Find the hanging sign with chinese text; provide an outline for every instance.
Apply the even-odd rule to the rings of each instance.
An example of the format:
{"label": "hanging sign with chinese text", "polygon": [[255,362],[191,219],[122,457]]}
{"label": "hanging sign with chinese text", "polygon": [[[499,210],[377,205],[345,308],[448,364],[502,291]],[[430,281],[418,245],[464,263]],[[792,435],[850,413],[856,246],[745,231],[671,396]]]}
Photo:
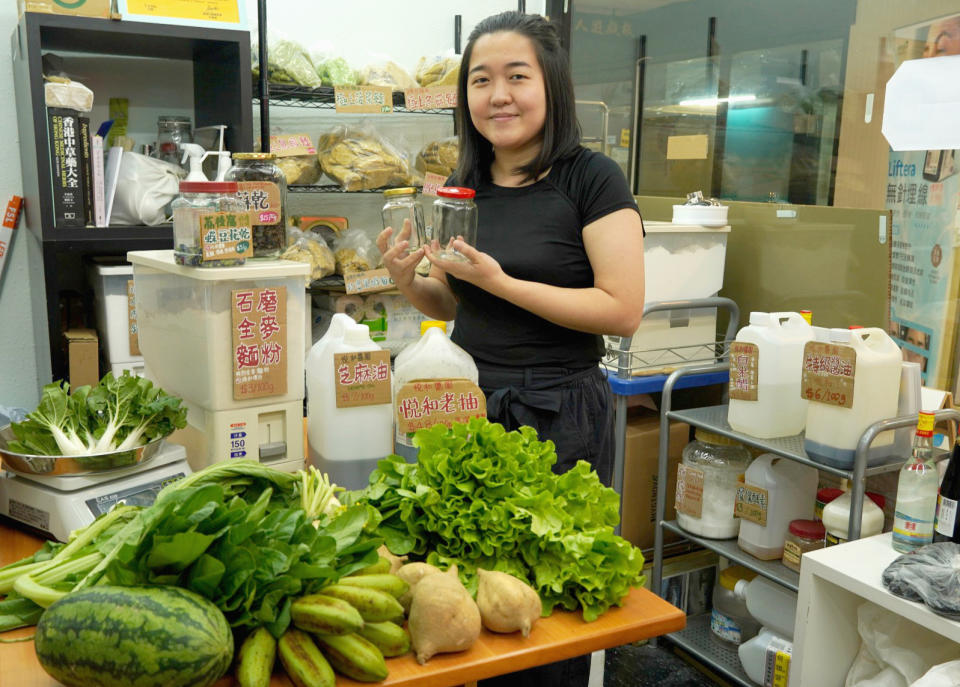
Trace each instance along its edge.
{"label": "hanging sign with chinese text", "polygon": [[288,157],[297,156],[316,155],[317,152],[310,138],[307,134],[292,134],[288,135],[272,135],[269,137],[270,147],[270,152],[278,157]]}
{"label": "hanging sign with chinese text", "polygon": [[349,272],[344,275],[345,290],[347,294],[366,293],[370,293],[383,291],[395,288],[395,284],[388,272],[384,267],[379,269],[354,272]]}
{"label": "hanging sign with chinese text", "polygon": [[336,86],[334,91],[335,107],[337,113],[359,113],[378,114],[389,113],[393,111],[393,92],[391,87],[366,85],[364,86]]}
{"label": "hanging sign with chinese text", "polygon": [[751,401],[756,401],[758,397],[758,365],[759,353],[758,348],[755,344],[743,342],[733,342],[730,347],[730,363],[731,367],[729,379],[729,398],[738,400]]}
{"label": "hanging sign with chinese text", "polygon": [[390,403],[392,399],[392,390],[390,370],[390,350],[367,351],[340,353],[334,354],[334,380],[337,409]]}
{"label": "hanging sign with chinese text", "polygon": [[132,279],[127,281],[128,319],[129,350],[131,355],[136,356],[142,355],[139,346],[138,328],[136,317],[134,289],[134,283]]}
{"label": "hanging sign with chinese text", "polygon": [[416,381],[405,384],[397,391],[395,406],[398,431],[404,435],[439,424],[449,426],[456,422],[466,423],[470,419],[476,417],[486,417],[486,400],[484,394],[477,385],[467,379],[437,379]]}
{"label": "hanging sign with chinese text", "polygon": [[231,290],[232,316],[232,342],[234,381],[234,400],[240,400],[281,395],[287,394],[287,358],[286,286]]}
{"label": "hanging sign with chinese text", "polygon": [[804,350],[801,391],[801,397],[809,401],[847,408],[852,408],[853,404],[856,363],[856,350],[849,346],[813,341],[806,343]]}
{"label": "hanging sign with chinese text", "polygon": [[457,102],[457,86],[448,86],[412,88],[404,90],[405,109],[412,111],[419,111],[456,108]]}
{"label": "hanging sign with chinese text", "polygon": [[201,212],[196,214],[202,245],[202,258],[204,262],[212,260],[216,261],[252,257],[253,251],[250,214],[246,212]]}

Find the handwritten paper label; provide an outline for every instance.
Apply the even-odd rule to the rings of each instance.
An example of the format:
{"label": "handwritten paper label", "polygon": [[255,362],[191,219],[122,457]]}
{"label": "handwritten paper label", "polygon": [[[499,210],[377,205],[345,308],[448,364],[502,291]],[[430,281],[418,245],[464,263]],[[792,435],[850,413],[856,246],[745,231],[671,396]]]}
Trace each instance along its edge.
{"label": "handwritten paper label", "polygon": [[415,111],[456,108],[457,102],[457,86],[450,86],[428,87],[405,89],[404,94],[405,106],[407,110]]}
{"label": "handwritten paper label", "polygon": [[196,214],[202,244],[202,261],[226,260],[250,257],[253,252],[250,214],[246,212],[235,213],[229,212],[214,212]]}
{"label": "handwritten paper label", "polygon": [[281,220],[281,195],[279,187],[273,182],[250,181],[238,182],[238,189],[237,196],[244,203],[246,208],[251,214],[251,223],[258,225],[271,225],[278,224]]}
{"label": "handwritten paper label", "polygon": [[384,86],[337,86],[334,91],[335,107],[337,113],[372,113],[376,114],[389,113],[393,111],[392,88]]}
{"label": "handwritten paper label", "polygon": [[847,408],[852,408],[853,404],[856,364],[856,350],[849,346],[814,341],[806,343],[804,350],[801,390],[801,397],[813,402]]}
{"label": "handwritten paper label", "polygon": [[395,288],[395,284],[389,274],[388,270],[382,268],[380,269],[357,272],[349,272],[344,275],[345,291],[349,294],[378,292]]}
{"label": "handwritten paper label", "polygon": [[702,516],[704,474],[703,470],[680,463],[678,466],[675,497],[675,510],[698,519]]}
{"label": "handwritten paper label", "polygon": [[272,135],[269,137],[270,143],[270,152],[274,154],[278,157],[287,157],[309,155],[316,155],[317,152],[310,138],[307,134],[292,134],[290,135]]}
{"label": "handwritten paper label", "polygon": [[286,286],[231,290],[232,312],[232,350],[234,377],[234,401],[287,394],[287,359]]}
{"label": "handwritten paper label", "polygon": [[768,504],[768,490],[740,482],[737,486],[734,508],[734,516],[746,520],[753,522],[763,527],[766,527]]}
{"label": "handwritten paper label", "polygon": [[420,380],[404,384],[397,392],[395,402],[397,428],[400,434],[405,435],[439,424],[450,426],[456,422],[464,423],[475,417],[486,417],[486,402],[484,394],[476,384],[465,379],[438,379],[434,380]]}
{"label": "handwritten paper label", "polygon": [[128,326],[129,346],[130,354],[134,356],[140,356],[138,329],[136,316],[134,290],[134,283],[132,279],[127,281],[128,317]]}
{"label": "handwritten paper label", "polygon": [[756,344],[740,342],[733,342],[730,347],[730,359],[729,398],[738,400],[751,401],[756,401],[758,397],[758,365],[759,353]]}
{"label": "handwritten paper label", "polygon": [[375,350],[375,351],[341,353],[334,354],[334,379],[337,409],[391,403],[392,395],[390,368],[390,350]]}
{"label": "handwritten paper label", "polygon": [[422,191],[422,195],[437,196],[437,189],[446,185],[446,177],[430,172],[425,172],[424,181]]}

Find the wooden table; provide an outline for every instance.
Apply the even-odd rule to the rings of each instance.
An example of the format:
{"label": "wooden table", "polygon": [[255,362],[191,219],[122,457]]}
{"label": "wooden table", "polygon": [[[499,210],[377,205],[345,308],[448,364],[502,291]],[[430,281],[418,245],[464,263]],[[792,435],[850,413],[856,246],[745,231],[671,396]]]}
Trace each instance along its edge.
{"label": "wooden table", "polygon": [[[612,609],[592,623],[584,623],[579,612],[555,612],[549,617],[538,620],[528,638],[523,638],[517,633],[506,635],[483,632],[474,646],[466,652],[437,655],[421,667],[411,654],[387,660],[390,676],[379,685],[394,687],[449,687],[630,643],[683,629],[686,621],[684,613],[645,589],[633,589],[622,607]],[[35,656],[33,643],[29,641],[15,644],[0,644],[0,687],[55,687],[59,685],[42,670]],[[41,540],[0,523],[0,567],[30,554],[40,546]],[[270,687],[291,687],[292,683],[278,671],[273,678]],[[25,628],[4,634],[4,638],[32,635],[34,628]],[[354,687],[363,684],[340,676],[337,685]],[[224,677],[214,687],[230,687],[235,684],[232,677]]]}

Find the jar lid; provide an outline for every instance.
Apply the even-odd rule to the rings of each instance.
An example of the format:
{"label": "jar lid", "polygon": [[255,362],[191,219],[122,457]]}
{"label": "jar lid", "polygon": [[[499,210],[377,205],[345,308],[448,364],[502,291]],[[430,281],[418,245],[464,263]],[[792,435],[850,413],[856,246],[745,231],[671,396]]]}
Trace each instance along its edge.
{"label": "jar lid", "polygon": [[235,194],[238,190],[238,186],[237,182],[217,182],[181,181],[179,185],[179,189],[181,193],[204,193]]}
{"label": "jar lid", "polygon": [[816,500],[825,504],[834,500],[844,493],[842,489],[831,487],[827,487],[817,490]]}
{"label": "jar lid", "polygon": [[749,581],[755,578],[757,573],[740,565],[734,565],[726,568],[721,571],[719,575],[719,582],[721,586],[731,591],[733,591],[738,581],[743,580]]}
{"label": "jar lid", "polygon": [[475,197],[476,193],[474,189],[462,187],[441,187],[437,189],[437,195],[441,197],[461,199],[471,199]]}
{"label": "jar lid", "polygon": [[158,123],[185,123],[189,124],[191,122],[191,118],[187,116],[175,115],[160,115],[158,118]]}
{"label": "jar lid", "polygon": [[695,439],[702,442],[719,445],[730,446],[741,446],[742,444],[734,439],[698,428],[695,431]]}
{"label": "jar lid", "polygon": [[277,158],[276,154],[264,152],[238,152],[233,154],[233,159],[238,160],[273,160]]}
{"label": "jar lid", "polygon": [[416,195],[417,189],[413,187],[402,187],[398,188],[393,188],[385,190],[382,194],[386,197],[391,197],[405,195]]}
{"label": "jar lid", "polygon": [[825,527],[822,522],[814,520],[796,519],[789,522],[789,532],[794,535],[805,539],[824,539],[826,532]]}
{"label": "jar lid", "polygon": [[447,323],[445,321],[437,320],[425,320],[420,323],[420,331],[422,336],[431,328],[439,328],[446,332]]}

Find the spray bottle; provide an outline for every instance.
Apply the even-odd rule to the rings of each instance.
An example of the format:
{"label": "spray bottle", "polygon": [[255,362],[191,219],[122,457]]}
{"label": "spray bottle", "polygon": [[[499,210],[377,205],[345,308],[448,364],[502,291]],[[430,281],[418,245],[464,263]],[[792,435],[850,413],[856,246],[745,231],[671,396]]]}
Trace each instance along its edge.
{"label": "spray bottle", "polygon": [[188,157],[190,161],[189,168],[189,173],[186,178],[186,181],[199,181],[204,182],[208,181],[202,170],[202,163],[207,153],[201,145],[192,143],[184,143],[180,145],[183,152],[182,163],[186,163]]}

